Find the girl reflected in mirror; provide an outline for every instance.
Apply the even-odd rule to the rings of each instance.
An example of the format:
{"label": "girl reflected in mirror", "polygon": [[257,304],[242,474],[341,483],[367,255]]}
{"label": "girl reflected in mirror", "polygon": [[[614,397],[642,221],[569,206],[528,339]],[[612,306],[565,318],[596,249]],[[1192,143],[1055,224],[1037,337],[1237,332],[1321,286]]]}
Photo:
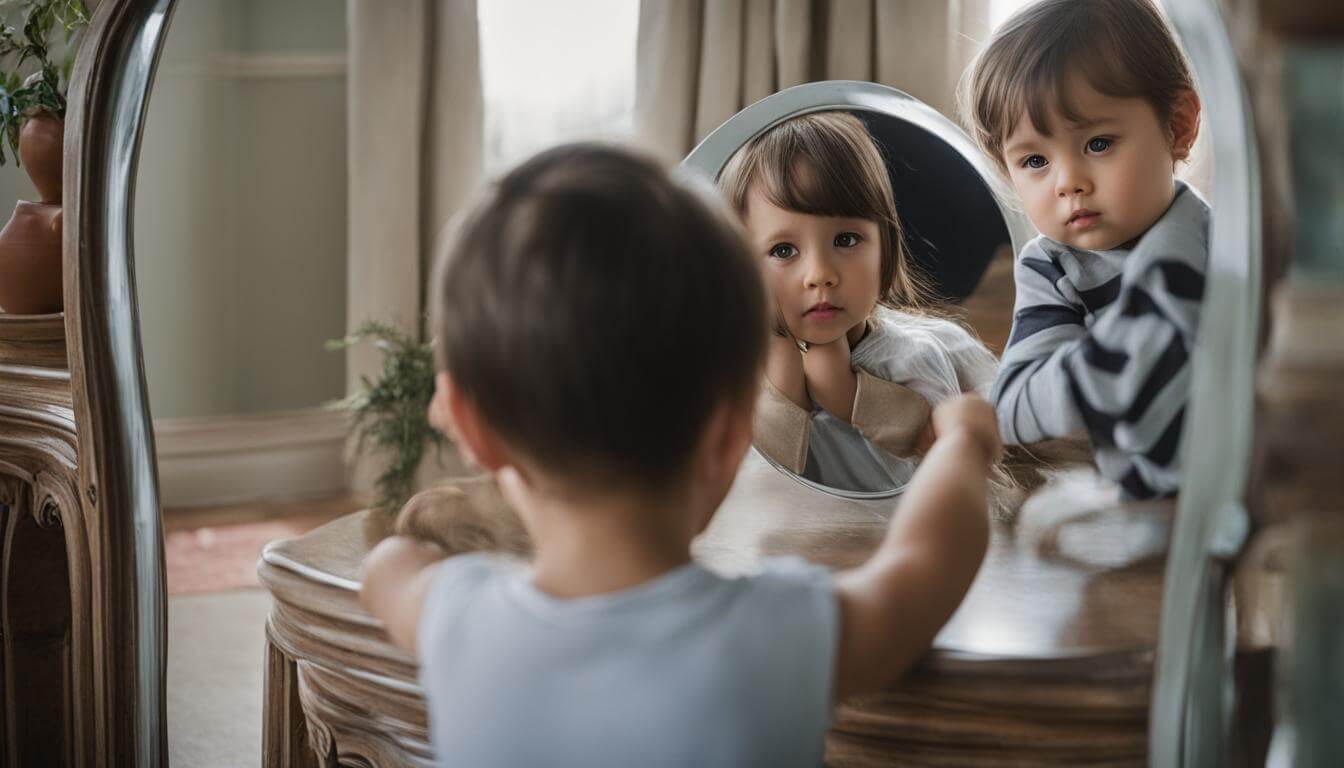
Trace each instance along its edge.
{"label": "girl reflected in mirror", "polygon": [[742,218],[774,304],[775,321],[755,424],[756,447],[776,463],[822,485],[852,491],[881,491],[903,486],[931,438],[928,428],[931,407],[963,392],[988,393],[998,365],[995,356],[963,326],[938,315],[929,297],[933,294],[909,257],[883,157],[861,120],[845,111],[826,111],[795,117],[757,136],[731,158],[718,180],[720,189]]}

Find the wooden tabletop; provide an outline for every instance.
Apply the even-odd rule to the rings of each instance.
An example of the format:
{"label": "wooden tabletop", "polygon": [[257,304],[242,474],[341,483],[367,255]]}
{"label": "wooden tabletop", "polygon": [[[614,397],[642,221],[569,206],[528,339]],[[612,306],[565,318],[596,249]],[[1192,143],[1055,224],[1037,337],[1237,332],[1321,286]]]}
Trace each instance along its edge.
{"label": "wooden tabletop", "polygon": [[[966,600],[935,641],[937,653],[986,661],[1073,659],[1117,652],[1150,651],[1157,639],[1164,548],[1173,508],[1169,503],[1123,506],[1110,503],[1083,478],[1071,478],[1060,487],[1029,500],[1015,524],[994,523],[988,556]],[[764,557],[789,554],[837,567],[855,565],[867,557],[879,542],[901,498],[862,502],[830,496],[802,485],[750,452],[730,493],[708,530],[693,544],[696,556],[716,571],[728,573],[749,572]],[[362,512],[333,522],[302,537],[273,543],[263,556],[266,562],[340,589],[357,591],[359,560],[389,530],[378,517]]]}
{"label": "wooden tabletop", "polygon": [[[923,661],[902,681],[880,694],[839,704],[827,740],[827,765],[1079,765],[1141,765],[1145,758],[1149,690],[1158,625],[1164,552],[1173,509],[1170,504],[1119,506],[1086,473],[1069,477],[1029,500],[1014,524],[995,523],[986,560],[968,596]],[[390,532],[391,516],[365,511],[338,519],[299,538],[271,543],[264,552],[258,575],[276,598],[267,636],[287,657],[301,660],[311,694],[304,701],[309,720],[362,743],[393,743],[407,765],[431,758],[414,661],[386,641],[379,624],[358,605],[359,565],[365,553]],[[794,555],[839,568],[860,563],[877,546],[901,500],[857,501],[831,496],[798,483],[750,452],[724,505],[693,547],[695,556],[720,573],[750,572],[765,556]]]}

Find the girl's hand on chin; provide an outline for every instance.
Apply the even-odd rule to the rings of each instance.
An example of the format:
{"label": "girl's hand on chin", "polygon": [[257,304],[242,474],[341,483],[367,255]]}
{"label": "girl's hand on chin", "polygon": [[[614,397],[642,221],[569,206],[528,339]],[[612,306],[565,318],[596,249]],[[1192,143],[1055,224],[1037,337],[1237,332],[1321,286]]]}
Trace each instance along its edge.
{"label": "girl's hand on chin", "polygon": [[850,361],[851,351],[847,335],[843,334],[835,340],[825,343],[809,343],[804,358],[804,364],[809,379],[815,375],[824,375],[828,373],[837,373],[852,372]]}
{"label": "girl's hand on chin", "polygon": [[803,355],[798,346],[797,342],[791,335],[772,333],[769,338],[767,352],[766,375],[772,385],[796,405],[806,410],[811,410],[811,402],[805,383]]}
{"label": "girl's hand on chin", "polygon": [[843,334],[834,341],[809,345],[803,361],[807,390],[814,400],[830,414],[848,423],[851,417],[857,385],[857,377],[851,365],[850,348],[847,336]]}

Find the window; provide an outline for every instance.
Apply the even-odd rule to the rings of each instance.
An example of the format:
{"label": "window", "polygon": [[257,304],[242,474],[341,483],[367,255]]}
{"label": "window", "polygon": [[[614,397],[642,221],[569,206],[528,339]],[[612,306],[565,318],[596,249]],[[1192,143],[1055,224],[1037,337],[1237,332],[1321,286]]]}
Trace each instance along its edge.
{"label": "window", "polygon": [[624,136],[632,133],[638,3],[631,0],[568,0],[562,3],[538,3],[533,0],[489,0],[478,5],[485,118],[485,173],[491,178],[541,149],[575,139]]}
{"label": "window", "polygon": [[1035,0],[991,0],[990,7],[990,30],[995,29],[1021,8],[1029,4]]}

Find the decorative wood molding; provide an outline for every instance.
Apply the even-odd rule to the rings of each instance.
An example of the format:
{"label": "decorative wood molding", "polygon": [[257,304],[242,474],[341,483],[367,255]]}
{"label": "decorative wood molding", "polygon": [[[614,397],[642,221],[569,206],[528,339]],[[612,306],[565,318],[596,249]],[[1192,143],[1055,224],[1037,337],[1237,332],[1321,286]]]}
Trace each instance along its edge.
{"label": "decorative wood molding", "polygon": [[278,500],[339,493],[346,489],[344,454],[349,419],[344,414],[315,408],[261,414],[156,420],[154,427],[163,507],[184,507],[226,504],[262,500]]}

